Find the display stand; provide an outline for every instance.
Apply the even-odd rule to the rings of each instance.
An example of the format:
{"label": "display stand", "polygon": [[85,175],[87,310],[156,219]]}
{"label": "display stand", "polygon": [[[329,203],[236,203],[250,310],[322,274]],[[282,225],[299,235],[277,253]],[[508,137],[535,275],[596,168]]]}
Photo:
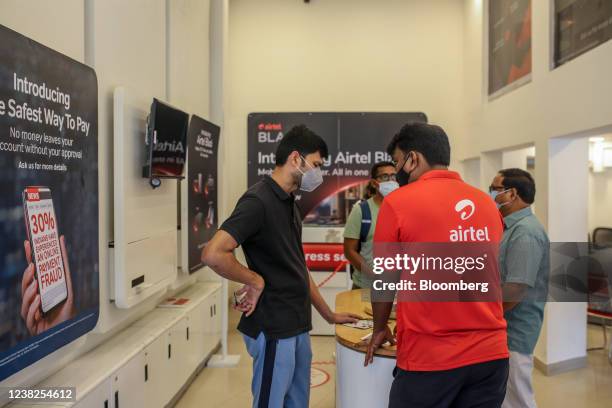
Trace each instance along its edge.
{"label": "display stand", "polygon": [[[371,329],[365,330],[347,327],[343,325],[336,325],[336,407],[340,408],[368,406],[380,406],[382,401],[388,401],[393,378],[393,371],[396,365],[396,353],[397,347],[386,345],[376,350],[373,363],[365,367],[363,366],[368,345],[367,341],[362,340],[365,334],[371,333]],[[339,293],[336,298],[336,311],[353,313],[361,315],[368,314],[369,304],[362,299],[366,296],[362,289]],[[391,330],[395,324],[392,319],[390,325]]]}
{"label": "display stand", "polygon": [[142,177],[141,166],[144,161],[144,137],[147,109],[150,99],[120,86],[114,89],[113,121],[114,193],[114,240],[109,245],[111,273],[110,278],[111,298],[118,308],[126,309],[134,306],[159,293],[166,291],[177,277],[176,188],[175,183],[169,183],[154,190],[149,185],[148,181]]}

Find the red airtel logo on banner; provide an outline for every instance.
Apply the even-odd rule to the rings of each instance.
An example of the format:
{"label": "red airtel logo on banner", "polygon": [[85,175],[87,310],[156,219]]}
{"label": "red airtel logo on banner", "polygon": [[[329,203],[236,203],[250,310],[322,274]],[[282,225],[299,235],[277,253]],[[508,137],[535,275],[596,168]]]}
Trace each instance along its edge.
{"label": "red airtel logo on banner", "polygon": [[318,271],[334,271],[346,260],[342,243],[304,243],[303,247],[307,266],[309,270]]}
{"label": "red airtel logo on banner", "polygon": [[282,124],[280,123],[261,123],[259,124],[258,125],[258,130],[263,131],[282,131]]}

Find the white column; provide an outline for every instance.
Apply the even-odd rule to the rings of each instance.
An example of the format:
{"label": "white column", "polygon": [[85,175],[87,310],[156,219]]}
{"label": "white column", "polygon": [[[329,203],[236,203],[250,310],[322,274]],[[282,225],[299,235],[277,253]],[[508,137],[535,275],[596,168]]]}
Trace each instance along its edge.
{"label": "white column", "polygon": [[[551,242],[586,242],[588,232],[588,137],[551,139],[549,143],[549,195],[548,230]],[[547,303],[545,311],[545,320],[540,339],[535,351],[536,366],[549,375],[586,366],[586,303],[556,303]]]}
{"label": "white column", "polygon": [[[221,127],[221,133],[219,151],[219,184],[220,188],[219,207],[219,222],[228,216],[228,198],[227,187],[231,181],[226,178],[227,149],[226,138],[230,136],[226,132],[225,120],[227,105],[226,97],[227,93],[225,75],[227,64],[228,33],[229,15],[229,0],[211,0],[210,19],[210,108],[211,120]],[[228,314],[229,310],[228,283],[227,279],[222,279],[222,342],[221,354],[214,355],[207,365],[214,367],[236,366],[240,359],[240,355],[228,355]]]}

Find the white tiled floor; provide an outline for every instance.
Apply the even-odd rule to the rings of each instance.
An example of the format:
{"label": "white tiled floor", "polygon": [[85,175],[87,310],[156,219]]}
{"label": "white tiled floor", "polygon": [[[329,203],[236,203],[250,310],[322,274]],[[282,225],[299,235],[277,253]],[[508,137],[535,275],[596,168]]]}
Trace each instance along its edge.
{"label": "white tiled floor", "polygon": [[[607,352],[601,351],[588,352],[588,368],[554,376],[548,377],[534,369],[534,385],[539,408],[612,408],[612,367],[607,360]],[[231,354],[238,354],[242,356],[239,366],[235,368],[205,368],[197,377],[176,406],[178,408],[246,408],[251,406],[250,384],[251,376],[251,360],[246,351],[240,335],[235,329],[238,315],[232,313],[230,321],[229,350]],[[314,367],[326,371],[330,376],[330,380],[325,384],[312,389],[311,393],[310,408],[333,408],[335,404],[335,367],[332,363],[335,346],[334,337],[312,336],[312,342]],[[601,327],[589,326],[589,345],[599,345],[602,341]]]}

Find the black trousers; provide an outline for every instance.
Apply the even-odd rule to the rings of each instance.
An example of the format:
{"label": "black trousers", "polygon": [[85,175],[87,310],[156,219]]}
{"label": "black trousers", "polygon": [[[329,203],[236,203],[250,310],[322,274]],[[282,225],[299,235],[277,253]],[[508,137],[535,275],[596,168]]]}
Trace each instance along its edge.
{"label": "black trousers", "polygon": [[508,359],[501,359],[462,367],[444,371],[405,371],[397,368],[389,399],[389,408],[497,408],[501,406],[505,397],[509,368]]}

